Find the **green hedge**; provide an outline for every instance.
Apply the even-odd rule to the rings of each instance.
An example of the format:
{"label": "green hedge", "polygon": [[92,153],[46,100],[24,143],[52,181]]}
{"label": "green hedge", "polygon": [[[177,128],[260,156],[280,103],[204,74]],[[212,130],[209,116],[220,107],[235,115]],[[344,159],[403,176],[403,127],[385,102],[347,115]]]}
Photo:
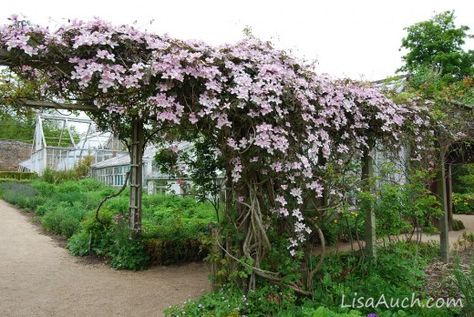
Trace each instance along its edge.
{"label": "green hedge", "polygon": [[35,173],[31,172],[26,172],[6,171],[0,171],[0,179],[19,180],[29,180],[37,178],[39,176]]}

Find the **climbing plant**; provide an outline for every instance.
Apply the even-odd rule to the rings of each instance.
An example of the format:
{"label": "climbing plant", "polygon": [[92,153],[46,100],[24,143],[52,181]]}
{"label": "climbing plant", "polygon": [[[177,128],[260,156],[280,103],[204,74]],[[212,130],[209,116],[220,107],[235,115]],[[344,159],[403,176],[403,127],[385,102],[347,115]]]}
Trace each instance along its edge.
{"label": "climbing plant", "polygon": [[429,123],[422,109],[414,103],[396,104],[376,89],[364,84],[351,81],[338,81],[316,74],[314,66],[298,60],[287,53],[250,36],[236,43],[213,47],[197,41],[183,41],[138,30],[130,26],[115,26],[101,20],[69,22],[53,31],[15,17],[0,29],[0,63],[7,66],[19,76],[40,83],[41,97],[47,100],[73,102],[93,105],[98,109],[89,114],[104,128],[113,129],[123,138],[130,134],[129,122],[137,117],[144,121],[150,140],[156,131],[169,138],[190,140],[197,139],[213,146],[225,170],[225,193],[224,213],[215,243],[228,261],[242,273],[238,275],[244,288],[254,288],[259,276],[283,284],[303,293],[310,287],[315,268],[311,263],[311,236],[324,240],[317,221],[328,204],[335,204],[344,194],[344,184],[337,179],[351,161],[360,157],[366,149],[383,143],[395,149],[410,135],[422,136]]}

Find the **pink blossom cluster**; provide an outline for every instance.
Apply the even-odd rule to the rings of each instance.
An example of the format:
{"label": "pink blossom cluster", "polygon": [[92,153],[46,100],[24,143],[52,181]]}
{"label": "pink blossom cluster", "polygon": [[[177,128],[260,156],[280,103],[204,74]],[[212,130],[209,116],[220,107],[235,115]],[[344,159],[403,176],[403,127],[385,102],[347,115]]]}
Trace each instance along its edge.
{"label": "pink blossom cluster", "polygon": [[168,127],[193,127],[219,140],[218,149],[229,158],[230,174],[235,185],[251,181],[274,180],[276,197],[271,208],[275,214],[288,220],[292,225],[292,238],[289,248],[292,254],[312,230],[305,220],[304,207],[306,196],[321,197],[324,190],[323,174],[327,163],[343,166],[350,158],[357,157],[375,141],[399,146],[402,134],[409,125],[411,134],[418,134],[428,123],[415,108],[396,104],[374,88],[351,81],[335,81],[325,76],[317,75],[312,66],[292,58],[287,52],[275,49],[268,43],[249,37],[237,43],[214,47],[195,41],[182,41],[141,31],[129,26],[115,26],[100,20],[86,21],[73,21],[53,31],[16,19],[11,23],[0,28],[0,49],[5,49],[8,55],[0,58],[4,63],[21,74],[26,66],[38,69],[46,81],[49,93],[61,98],[87,101],[110,112],[126,116],[140,115],[147,120]]}

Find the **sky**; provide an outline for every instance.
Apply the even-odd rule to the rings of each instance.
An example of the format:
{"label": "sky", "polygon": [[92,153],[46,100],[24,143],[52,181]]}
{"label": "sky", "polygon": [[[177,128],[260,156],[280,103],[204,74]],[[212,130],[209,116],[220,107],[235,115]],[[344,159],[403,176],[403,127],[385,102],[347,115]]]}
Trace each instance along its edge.
{"label": "sky", "polygon": [[[470,0],[390,0],[363,0],[291,1],[241,0],[237,1],[189,0],[129,0],[125,1],[93,0],[56,1],[50,0],[7,0],[0,12],[0,23],[6,23],[9,16],[13,14],[22,14],[35,23],[53,26],[60,24],[69,18],[89,19],[97,17],[119,24],[129,24],[136,23],[140,28],[159,33],[166,33],[171,36],[182,39],[198,39],[214,45],[235,42],[242,38],[244,28],[249,27],[254,35],[265,40],[270,40],[279,48],[289,50],[298,57],[308,61],[317,61],[317,72],[329,74],[334,77],[349,77],[354,79],[377,80],[393,75],[401,65],[403,52],[399,51],[401,40],[405,34],[404,28],[414,23],[431,18],[434,14],[447,10],[455,10],[457,25],[468,25],[474,34],[474,1]],[[474,49],[474,39],[465,44],[467,49]]]}

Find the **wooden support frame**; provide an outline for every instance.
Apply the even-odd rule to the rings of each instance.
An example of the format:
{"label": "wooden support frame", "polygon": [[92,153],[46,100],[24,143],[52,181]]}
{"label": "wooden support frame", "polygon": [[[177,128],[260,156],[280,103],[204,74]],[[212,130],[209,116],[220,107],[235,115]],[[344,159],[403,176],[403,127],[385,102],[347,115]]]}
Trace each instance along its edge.
{"label": "wooden support frame", "polygon": [[136,117],[132,121],[132,131],[130,147],[130,156],[131,160],[130,173],[130,194],[129,207],[130,227],[136,235],[141,233],[142,194],[143,180],[143,162],[144,140],[144,120]]}
{"label": "wooden support frame", "polygon": [[[366,254],[370,257],[377,258],[376,237],[376,229],[375,214],[372,201],[367,198],[365,198],[362,205],[364,211],[366,215],[365,226],[366,231],[365,238],[365,248]],[[373,193],[373,186],[372,182],[374,174],[374,152],[373,148],[365,149],[362,159],[362,176],[363,190],[368,193]]]}
{"label": "wooden support frame", "polygon": [[447,186],[446,163],[446,150],[445,146],[440,146],[439,162],[440,168],[440,172],[437,181],[438,181],[437,188],[438,194],[443,210],[443,214],[440,219],[440,255],[443,262],[448,263],[449,261],[449,215],[447,193]]}
{"label": "wooden support frame", "polygon": [[105,111],[95,106],[80,104],[73,104],[61,103],[49,101],[44,101],[24,99],[19,99],[19,101],[23,106],[35,108],[40,108],[61,109],[75,111],[95,111],[93,112],[101,111]]}
{"label": "wooden support frame", "polygon": [[448,222],[448,226],[449,230],[453,230],[454,223],[453,206],[453,192],[452,171],[452,163],[447,163],[446,166],[447,175],[445,176],[447,177],[446,181],[447,201]]}

